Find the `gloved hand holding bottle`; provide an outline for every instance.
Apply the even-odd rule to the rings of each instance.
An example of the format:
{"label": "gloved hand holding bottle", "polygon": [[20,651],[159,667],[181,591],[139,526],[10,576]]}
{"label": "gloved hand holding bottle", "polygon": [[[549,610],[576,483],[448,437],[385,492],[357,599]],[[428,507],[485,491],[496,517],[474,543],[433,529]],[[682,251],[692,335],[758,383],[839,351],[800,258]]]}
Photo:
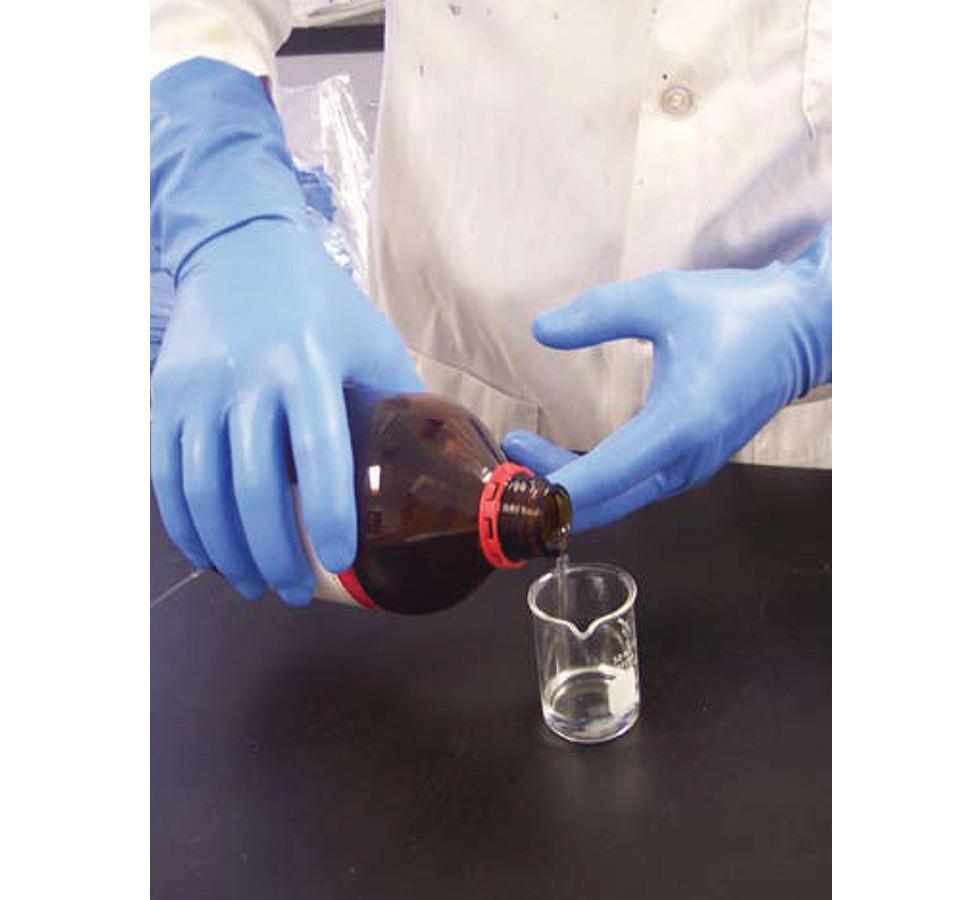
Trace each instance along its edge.
{"label": "gloved hand holding bottle", "polygon": [[708,480],[784,406],[831,379],[831,224],[827,223],[814,243],[793,261],[753,270],[724,269],[659,272],[636,281],[606,285],[585,293],[564,307],[540,314],[533,325],[536,338],[546,346],[567,351],[621,338],[649,339],[655,347],[651,385],[640,413],[582,457],[528,432],[510,432],[503,445],[509,457],[565,487],[572,499],[575,530],[584,530],[613,521],[644,505],[671,496]]}
{"label": "gloved hand holding bottle", "polygon": [[324,567],[336,572],[350,567],[358,546],[350,442],[342,385],[347,382],[383,390],[417,391],[423,388],[397,331],[330,259],[311,228],[279,120],[260,79],[217,60],[193,59],[161,72],[151,84],[151,238],[159,248],[162,265],[175,278],[176,302],[152,377],[152,480],[164,526],[178,547],[197,567],[216,567],[244,596],[257,597],[271,584],[289,604],[308,603],[315,585],[295,519],[288,459],[293,458],[304,525]]}

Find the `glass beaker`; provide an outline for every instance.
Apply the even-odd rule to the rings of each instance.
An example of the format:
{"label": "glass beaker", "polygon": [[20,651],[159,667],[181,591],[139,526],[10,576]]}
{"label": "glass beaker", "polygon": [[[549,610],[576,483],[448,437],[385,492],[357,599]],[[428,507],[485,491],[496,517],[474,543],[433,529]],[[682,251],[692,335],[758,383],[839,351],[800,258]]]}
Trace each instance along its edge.
{"label": "glass beaker", "polygon": [[639,713],[640,692],[634,609],[637,590],[634,579],[622,569],[609,564],[583,564],[563,565],[561,561],[557,569],[535,580],[528,590],[528,603],[534,618],[535,642],[540,697],[544,721],[557,735],[576,743],[598,743],[623,735],[635,722]]}

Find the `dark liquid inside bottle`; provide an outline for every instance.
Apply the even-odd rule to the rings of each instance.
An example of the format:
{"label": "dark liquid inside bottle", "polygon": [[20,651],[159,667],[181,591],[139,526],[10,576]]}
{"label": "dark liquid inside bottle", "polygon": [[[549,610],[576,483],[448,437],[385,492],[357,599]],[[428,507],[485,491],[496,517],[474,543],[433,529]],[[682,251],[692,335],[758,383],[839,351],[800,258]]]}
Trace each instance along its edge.
{"label": "dark liquid inside bottle", "polygon": [[[352,573],[372,604],[383,609],[404,614],[428,613],[448,607],[467,597],[498,565],[516,564],[535,556],[556,556],[563,552],[571,522],[571,504],[564,490],[528,473],[503,475],[505,458],[479,420],[460,406],[432,394],[382,394],[348,387],[345,391],[352,441],[359,529],[358,552]],[[503,552],[502,562],[492,548]]]}

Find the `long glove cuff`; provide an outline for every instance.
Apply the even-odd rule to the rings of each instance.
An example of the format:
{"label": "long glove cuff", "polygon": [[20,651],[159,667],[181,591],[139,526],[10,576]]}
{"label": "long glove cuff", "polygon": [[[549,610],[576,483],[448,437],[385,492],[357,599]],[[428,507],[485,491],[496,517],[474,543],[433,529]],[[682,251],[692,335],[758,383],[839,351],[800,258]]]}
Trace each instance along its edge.
{"label": "long glove cuff", "polygon": [[823,227],[815,241],[789,264],[800,282],[799,300],[794,327],[796,358],[795,386],[792,399],[800,397],[817,387],[832,382],[832,224],[829,220]]}
{"label": "long glove cuff", "polygon": [[279,119],[260,79],[229,64],[197,57],[169,68],[151,81],[151,241],[159,250],[162,265],[178,280],[181,268],[196,249],[217,235],[257,218],[283,218],[298,222],[305,222],[305,205]]}

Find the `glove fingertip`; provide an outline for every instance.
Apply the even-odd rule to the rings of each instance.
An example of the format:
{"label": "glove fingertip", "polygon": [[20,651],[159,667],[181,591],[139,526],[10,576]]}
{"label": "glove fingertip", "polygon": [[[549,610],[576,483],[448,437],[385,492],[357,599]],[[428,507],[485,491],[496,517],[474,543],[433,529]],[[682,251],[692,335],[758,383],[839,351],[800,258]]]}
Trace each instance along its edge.
{"label": "glove fingertip", "polygon": [[356,556],[356,544],[348,540],[342,541],[333,540],[322,543],[317,549],[317,556],[320,562],[327,571],[335,573],[346,571],[352,567]]}
{"label": "glove fingertip", "polygon": [[281,598],[287,605],[295,607],[300,607],[308,605],[312,601],[313,587],[312,581],[305,582],[285,588],[281,588],[278,592]]}
{"label": "glove fingertip", "polygon": [[212,568],[212,562],[203,548],[195,535],[193,538],[186,536],[174,540],[184,556],[195,568],[204,571],[208,570]]}
{"label": "glove fingertip", "polygon": [[338,509],[329,528],[319,528],[315,546],[318,559],[326,570],[335,573],[347,570],[354,564],[357,550],[358,532],[356,510],[353,497],[347,498],[343,509]]}
{"label": "glove fingertip", "polygon": [[532,326],[532,332],[539,343],[552,348],[564,350],[578,349],[592,345],[603,339],[593,333],[594,329],[590,324],[590,310],[595,298],[595,291],[580,295],[563,306],[540,313],[536,316]]}
{"label": "glove fingertip", "polygon": [[261,581],[250,579],[237,579],[234,584],[235,589],[246,599],[250,601],[255,601],[261,598],[265,592],[266,585]]}
{"label": "glove fingertip", "polygon": [[509,457],[512,449],[519,451],[528,439],[534,437],[533,433],[522,429],[516,429],[506,433],[501,446]]}
{"label": "glove fingertip", "polygon": [[536,340],[543,345],[551,347],[560,347],[565,334],[565,318],[562,308],[539,313],[535,318],[532,325],[532,332]]}

